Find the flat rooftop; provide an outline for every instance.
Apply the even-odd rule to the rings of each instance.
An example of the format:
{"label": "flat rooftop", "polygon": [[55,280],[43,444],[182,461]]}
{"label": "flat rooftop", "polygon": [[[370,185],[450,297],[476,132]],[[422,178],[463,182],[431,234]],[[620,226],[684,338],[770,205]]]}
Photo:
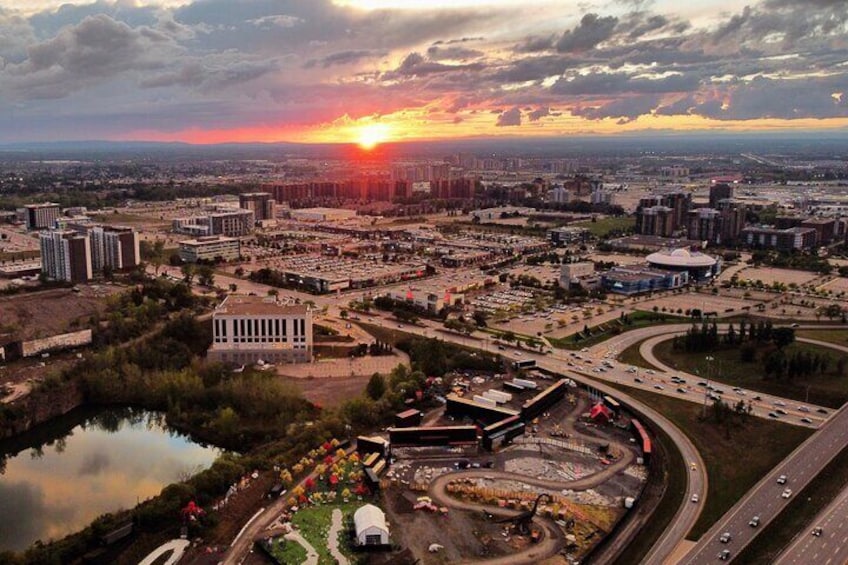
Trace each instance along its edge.
{"label": "flat rooftop", "polygon": [[267,297],[244,295],[229,295],[215,310],[215,315],[237,315],[241,316],[264,315],[305,315],[309,312],[307,306],[301,305],[291,304],[279,301],[273,297]]}

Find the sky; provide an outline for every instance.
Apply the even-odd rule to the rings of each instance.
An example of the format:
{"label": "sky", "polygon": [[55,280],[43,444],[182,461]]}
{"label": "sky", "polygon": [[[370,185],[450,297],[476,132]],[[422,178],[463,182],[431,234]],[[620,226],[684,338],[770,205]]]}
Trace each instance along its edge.
{"label": "sky", "polygon": [[484,137],[568,136],[687,131],[785,131],[848,127],[848,11],[845,0],[763,0],[746,3],[728,0],[158,0],[4,0],[0,5],[0,143],[78,140],[151,140],[199,143],[242,142],[368,142]]}

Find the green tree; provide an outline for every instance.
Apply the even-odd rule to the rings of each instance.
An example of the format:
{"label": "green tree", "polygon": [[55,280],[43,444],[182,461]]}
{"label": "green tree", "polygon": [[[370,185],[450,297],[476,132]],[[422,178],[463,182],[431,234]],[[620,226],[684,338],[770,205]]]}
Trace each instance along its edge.
{"label": "green tree", "polygon": [[367,396],[376,401],[383,397],[386,391],[386,385],[384,377],[378,373],[374,373],[367,384],[366,389]]}
{"label": "green tree", "polygon": [[198,278],[198,283],[203,286],[212,287],[214,284],[214,269],[209,265],[200,265],[197,269],[196,273]]}
{"label": "green tree", "polygon": [[183,276],[183,280],[187,285],[191,286],[196,273],[196,265],[192,263],[187,263],[181,266],[181,272]]}

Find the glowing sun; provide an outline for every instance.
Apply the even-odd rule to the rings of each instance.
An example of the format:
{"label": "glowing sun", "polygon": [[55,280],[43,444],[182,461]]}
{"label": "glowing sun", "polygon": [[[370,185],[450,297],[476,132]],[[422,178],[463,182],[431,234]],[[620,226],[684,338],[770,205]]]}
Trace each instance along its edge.
{"label": "glowing sun", "polygon": [[363,150],[370,150],[374,148],[379,144],[388,141],[391,133],[390,128],[387,124],[376,123],[372,123],[361,126],[356,133],[356,142]]}

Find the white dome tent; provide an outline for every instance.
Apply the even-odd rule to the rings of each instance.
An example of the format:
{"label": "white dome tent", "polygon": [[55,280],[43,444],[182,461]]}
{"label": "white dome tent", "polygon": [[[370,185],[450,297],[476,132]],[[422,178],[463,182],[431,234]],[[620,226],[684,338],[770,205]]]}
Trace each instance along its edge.
{"label": "white dome tent", "polygon": [[384,512],[376,506],[367,504],[356,510],[353,516],[356,538],[358,545],[385,545],[389,543],[389,535]]}

